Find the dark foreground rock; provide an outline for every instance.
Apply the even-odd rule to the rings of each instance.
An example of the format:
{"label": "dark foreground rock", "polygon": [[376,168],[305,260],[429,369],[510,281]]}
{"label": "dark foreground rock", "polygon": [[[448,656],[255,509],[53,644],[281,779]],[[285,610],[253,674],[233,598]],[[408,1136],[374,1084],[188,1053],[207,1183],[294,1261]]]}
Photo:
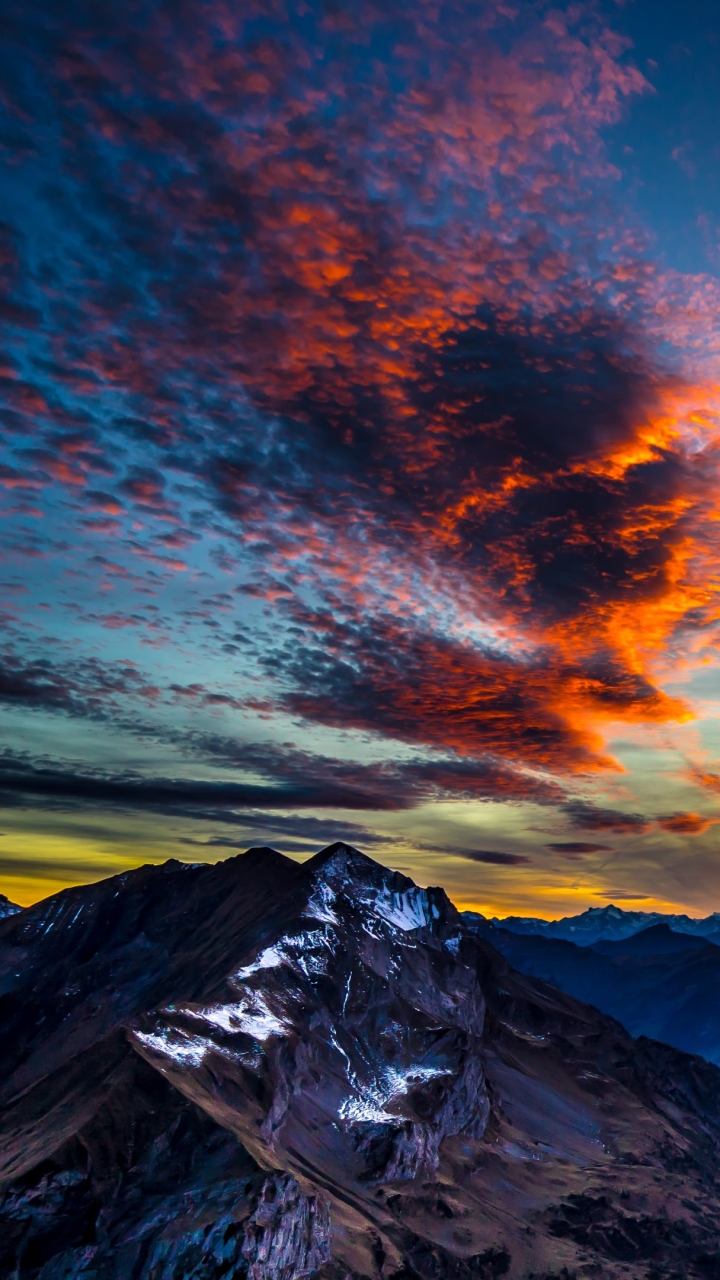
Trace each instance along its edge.
{"label": "dark foreground rock", "polygon": [[511,969],[488,943],[470,933],[441,890],[424,890],[340,844],[300,867],[270,850],[257,850],[214,867],[166,864],[58,895],[0,923],[1,1129],[0,1276],[22,1280],[355,1280],[471,1280],[629,1276],[652,1280],[720,1276],[720,1072],[705,1062],[647,1040],[634,1041],[612,1020]]}

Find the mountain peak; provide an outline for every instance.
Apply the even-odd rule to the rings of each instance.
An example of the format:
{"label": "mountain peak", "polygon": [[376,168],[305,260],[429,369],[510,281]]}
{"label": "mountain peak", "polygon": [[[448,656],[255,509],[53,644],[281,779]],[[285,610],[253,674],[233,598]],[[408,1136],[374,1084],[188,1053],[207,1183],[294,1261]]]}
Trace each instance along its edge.
{"label": "mountain peak", "polygon": [[376,874],[387,875],[389,871],[383,865],[354,847],[342,841],[336,841],[314,855],[304,864],[307,869],[311,871],[319,870],[331,864],[337,867],[342,867],[366,874],[371,871]]}
{"label": "mountain peak", "polygon": [[[272,847],[266,846],[251,846],[243,853],[237,856],[237,861],[242,861],[243,867],[247,867],[256,862],[266,867],[276,864],[280,866],[294,865],[293,860]],[[235,859],[228,859],[228,863]]]}
{"label": "mountain peak", "polygon": [[460,918],[441,887],[420,888],[411,878],[392,870],[344,842],[336,842],[308,860],[303,869],[310,875],[315,886],[308,901],[308,913],[329,923],[335,921],[335,902],[339,898],[352,904],[353,909],[403,932],[419,928],[456,927]]}
{"label": "mountain peak", "polygon": [[[332,1280],[383,1275],[393,1280],[489,1280],[490,1276],[573,1275],[586,1259],[589,1237],[607,1280],[622,1280],[628,1255],[644,1275],[658,1257],[676,1274],[699,1277],[717,1247],[715,1173],[720,1161],[720,1078],[714,1067],[657,1044],[633,1040],[611,1019],[515,972],[461,921],[441,890],[421,886],[338,841],[303,865],[262,846],[216,864],[143,869],[49,899],[0,929],[3,1139],[0,1145],[0,1275],[27,1274],[28,1280],[87,1280],[92,1274],[150,1280],[236,1274],[255,1280]],[[679,1219],[668,1214],[667,1203],[687,1205]]]}

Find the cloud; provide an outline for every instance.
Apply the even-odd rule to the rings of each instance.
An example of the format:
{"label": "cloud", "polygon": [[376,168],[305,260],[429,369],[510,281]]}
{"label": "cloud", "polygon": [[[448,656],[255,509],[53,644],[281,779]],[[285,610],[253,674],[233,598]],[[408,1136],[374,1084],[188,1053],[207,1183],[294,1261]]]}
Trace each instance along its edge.
{"label": "cloud", "polygon": [[322,778],[348,788],[366,788],[386,797],[393,807],[411,807],[424,801],[451,797],[471,799],[503,798],[510,801],[529,801],[542,804],[560,803],[566,793],[554,779],[516,768],[492,756],[468,757],[437,752],[406,758],[392,758],[369,764],[323,756],[291,746],[271,743],[250,743],[220,734],[196,733],[179,739],[181,744],[202,758],[227,768],[245,768],[289,784]]}
{"label": "cloud", "polygon": [[546,843],[545,848],[554,851],[562,851],[572,854],[579,854],[606,851],[612,851],[611,846],[577,841]]}
{"label": "cloud", "polygon": [[650,828],[651,820],[638,813],[630,813],[594,805],[584,801],[572,800],[562,804],[562,810],[570,820],[573,826],[583,829],[601,831],[610,831],[627,834],[642,834]]}
{"label": "cloud", "polygon": [[73,882],[81,883],[102,878],[115,874],[123,868],[111,856],[107,858],[87,856],[76,857],[66,860],[50,857],[1,855],[0,860],[0,876],[16,879],[26,879],[32,881],[50,881],[65,884]]}
{"label": "cloud", "polygon": [[[284,835],[273,838],[272,845],[258,847],[270,847],[291,853],[306,853],[313,854],[332,843],[337,839],[341,839],[347,827],[331,826],[326,827],[326,834],[321,841],[305,840]],[[180,837],[178,843],[190,846],[198,850],[230,849],[246,851],[248,847],[248,840],[230,840],[219,837],[205,840],[197,840],[190,837]],[[372,846],[376,842],[364,836],[359,843]]]}
{"label": "cloud", "polygon": [[544,847],[550,851],[558,853],[569,860],[574,860],[588,854],[599,852],[613,852],[611,846],[589,842],[573,841],[547,843]]}
{"label": "cloud", "polygon": [[637,902],[648,900],[651,895],[639,894],[620,889],[614,889],[596,893],[595,896],[610,900],[611,902],[618,901],[626,901]]}
{"label": "cloud", "polygon": [[624,673],[611,662],[579,664],[562,661],[548,651],[513,655],[489,645],[473,644],[430,633],[408,622],[381,616],[345,625],[326,615],[309,616],[302,644],[292,643],[268,657],[268,666],[292,680],[293,688],[280,703],[295,714],[331,725],[383,732],[388,736],[475,756],[487,752],[525,766],[567,773],[614,766],[602,749],[600,737],[577,723],[583,710],[620,717],[654,719],[678,714],[678,707],[637,676]]}
{"label": "cloud", "polygon": [[503,852],[468,850],[452,849],[455,855],[471,861],[489,865],[506,866],[514,866],[527,865],[531,863],[531,859],[525,856]]}
{"label": "cloud", "polygon": [[387,810],[407,807],[407,797],[392,798],[389,786],[383,791],[381,778],[370,777],[370,786],[363,786],[367,778],[353,779],[348,770],[345,778],[322,780],[294,769],[291,776],[269,785],[249,782],[144,776],[136,773],[112,774],[102,771],[81,770],[68,765],[32,760],[5,752],[0,758],[0,797],[4,803],[18,804],[31,796],[62,807],[89,804],[128,809],[146,810],[222,821],[224,815],[249,804],[273,809],[284,806],[328,807]]}
{"label": "cloud", "polygon": [[[374,845],[392,844],[397,842],[396,837],[379,834],[357,823],[343,821],[340,825],[337,819],[325,820],[307,816],[270,814],[249,811],[243,812],[234,811],[233,822],[249,829],[255,829],[281,836],[314,838],[319,846],[325,846],[339,839],[343,839],[343,835],[337,835],[338,829],[348,837],[347,843]],[[217,836],[201,840],[188,837],[181,838],[181,843],[205,847],[245,847],[242,841]]]}
{"label": "cloud", "polygon": [[[5,705],[88,718],[186,752],[197,772],[239,769],[232,781],[95,771],[5,756],[0,771],[5,797],[47,804],[106,804],[242,823],[250,806],[391,811],[449,799],[557,804],[578,829],[643,832],[646,818],[567,799],[568,778],[616,769],[602,734],[608,722],[665,723],[691,714],[656,682],[656,655],[714,619],[714,510],[718,457],[711,419],[694,413],[701,398],[671,341],[679,308],[690,325],[697,308],[660,281],[643,244],[612,207],[604,135],[646,83],[616,35],[586,7],[561,11],[460,0],[441,10],[425,0],[310,6],[292,0],[129,5],[118,20],[87,0],[13,0],[2,71],[17,225],[0,227],[0,309],[9,327],[0,378],[4,428],[0,486],[18,502],[8,564],[40,563],[33,594],[65,621],[42,634],[34,612],[18,613],[20,644],[2,657],[0,696]],[[279,737],[291,717],[301,745],[263,744],[206,725],[254,715]],[[343,760],[318,746],[326,729],[343,734],[362,760]],[[137,703],[153,708],[156,725],[140,723]],[[368,735],[384,762],[364,763]],[[27,227],[43,226],[42,253]]]}
{"label": "cloud", "polygon": [[[523,775],[514,776],[493,762],[455,760],[388,762],[372,765],[339,760],[270,744],[235,744],[235,776],[232,781],[222,777],[202,780],[186,776],[174,778],[87,768],[13,752],[8,749],[0,753],[0,804],[15,806],[31,803],[63,808],[90,806],[154,812],[212,822],[228,822],[238,826],[255,826],[313,836],[330,827],[322,819],[276,818],[266,819],[247,811],[247,806],[272,810],[295,807],[387,812],[407,810],[429,800],[466,798],[489,799],[503,793],[507,799],[533,799],[545,804],[557,797],[552,787],[526,785]],[[267,783],[236,780],[238,766],[254,777],[267,777]]]}
{"label": "cloud", "polygon": [[684,812],[680,812],[657,818],[656,821],[661,828],[673,834],[686,835],[694,835],[703,834],[719,819],[707,818],[694,813]]}
{"label": "cloud", "polygon": [[159,696],[159,689],[130,661],[105,662],[93,656],[80,661],[61,661],[44,657],[36,659],[25,658],[8,648],[0,657],[0,701],[8,705],[43,711],[60,711],[76,716],[91,718],[108,718],[120,708],[124,699],[140,698],[152,703]]}
{"label": "cloud", "polygon": [[720,774],[715,773],[702,767],[693,765],[689,771],[690,776],[693,782],[714,794],[720,794]]}

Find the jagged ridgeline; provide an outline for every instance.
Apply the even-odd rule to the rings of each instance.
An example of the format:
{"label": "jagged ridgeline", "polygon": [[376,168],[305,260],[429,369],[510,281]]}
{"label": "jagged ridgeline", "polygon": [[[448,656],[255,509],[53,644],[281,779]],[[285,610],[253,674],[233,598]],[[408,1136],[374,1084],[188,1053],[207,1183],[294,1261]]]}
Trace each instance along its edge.
{"label": "jagged ridgeline", "polygon": [[720,1071],[702,1060],[630,1035],[609,1018],[512,969],[488,942],[471,931],[440,889],[423,889],[340,843],[301,866],[266,848],[215,865],[150,867],[60,894],[0,921],[2,1083],[0,1276],[36,1280],[290,1280],[451,1280],[591,1277],[720,1277]]}

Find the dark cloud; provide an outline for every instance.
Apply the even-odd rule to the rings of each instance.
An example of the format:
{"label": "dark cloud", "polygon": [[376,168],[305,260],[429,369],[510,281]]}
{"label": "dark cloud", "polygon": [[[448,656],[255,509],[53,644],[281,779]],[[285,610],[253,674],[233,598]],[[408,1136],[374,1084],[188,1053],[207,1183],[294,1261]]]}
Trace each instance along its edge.
{"label": "dark cloud", "polygon": [[531,863],[531,859],[525,856],[503,852],[468,850],[453,849],[456,855],[471,861],[490,865],[505,866],[514,866],[527,865]]}
{"label": "dark cloud", "polygon": [[250,769],[289,784],[319,777],[348,788],[367,786],[379,795],[386,795],[391,807],[408,807],[423,801],[448,797],[486,799],[500,797],[510,800],[528,800],[543,804],[559,803],[564,797],[564,791],[555,781],[514,768],[491,756],[469,758],[455,755],[435,753],[430,756],[399,760],[392,759],[372,764],[326,757],[281,744],[249,744],[229,737],[204,733],[191,735],[185,741],[195,753],[225,767]]}
{"label": "dark cloud", "polygon": [[90,718],[108,718],[119,710],[125,699],[141,698],[151,702],[159,696],[159,690],[133,663],[120,661],[107,662],[92,657],[77,661],[61,661],[44,657],[34,660],[22,657],[16,652],[7,649],[0,657],[0,702],[36,710],[62,711],[72,715]]}
{"label": "dark cloud", "polygon": [[588,830],[607,831],[629,834],[642,834],[650,828],[652,821],[639,813],[630,813],[594,805],[585,801],[571,800],[562,805],[562,809],[575,827]]}
{"label": "dark cloud", "polygon": [[[266,846],[275,848],[279,851],[298,854],[313,854],[335,841],[338,829],[334,827],[328,827],[332,835],[320,842],[300,839],[283,835],[272,838],[272,845]],[[245,851],[248,846],[248,840],[226,840],[219,837],[203,841],[184,836],[177,842],[184,845],[188,845],[197,850],[231,849]],[[337,838],[342,839],[343,828],[339,828],[339,834]],[[366,845],[373,842],[363,839],[362,843]],[[270,832],[273,827],[267,827]]]}
{"label": "dark cloud", "polygon": [[89,804],[128,809],[148,810],[204,818],[249,805],[271,808],[294,806],[389,810],[408,807],[408,796],[391,798],[389,785],[382,789],[382,778],[378,776],[375,791],[371,787],[374,777],[353,782],[348,769],[346,782],[339,778],[318,780],[317,775],[302,775],[296,766],[285,780],[277,778],[274,786],[221,780],[202,781],[186,778],[147,777],[137,774],[111,774],[34,761],[6,752],[0,756],[0,799],[16,804],[24,798],[41,798],[45,801],[66,806]]}
{"label": "dark cloud", "polygon": [[547,843],[544,847],[549,850],[571,858],[577,856],[598,852],[613,852],[612,847],[607,845],[576,841],[559,842]]}
{"label": "dark cloud", "polygon": [[[210,821],[223,821],[242,826],[261,824],[251,813],[249,823],[246,806],[268,809],[303,807],[385,811],[406,810],[428,800],[444,798],[489,798],[503,792],[508,799],[532,798],[543,803],[558,798],[552,788],[536,787],[492,762],[454,760],[391,762],[364,766],[270,744],[237,744],[234,753],[235,766],[269,779],[267,784],[222,779],[164,778],[125,772],[111,773],[31,757],[8,750],[0,753],[0,804],[15,805],[31,802],[63,807],[90,805],[150,811]],[[309,819],[301,834],[315,834],[328,828],[322,821]],[[300,819],[287,818],[288,830]],[[265,821],[265,829],[272,829],[272,819]]]}
{"label": "dark cloud", "polygon": [[80,856],[69,862],[51,857],[24,856],[19,855],[0,855],[0,876],[6,876],[13,879],[26,879],[30,881],[45,880],[67,884],[74,881],[82,883],[103,878],[115,874],[124,869],[125,864],[111,855],[105,857]]}
{"label": "dark cloud", "polygon": [[615,889],[597,893],[595,896],[601,897],[611,902],[620,901],[639,902],[648,900],[651,895],[641,894],[636,894],[630,891],[619,889]]}
{"label": "dark cloud", "polygon": [[[358,824],[345,821],[339,827],[337,819],[327,820],[297,815],[282,815],[235,811],[233,815],[233,822],[244,827],[284,836],[315,838],[318,847],[324,847],[337,840],[342,840],[347,837],[346,843],[376,845],[396,843],[396,838],[379,834]],[[218,836],[201,840],[183,837],[182,843],[206,847],[244,847],[241,841]]]}

